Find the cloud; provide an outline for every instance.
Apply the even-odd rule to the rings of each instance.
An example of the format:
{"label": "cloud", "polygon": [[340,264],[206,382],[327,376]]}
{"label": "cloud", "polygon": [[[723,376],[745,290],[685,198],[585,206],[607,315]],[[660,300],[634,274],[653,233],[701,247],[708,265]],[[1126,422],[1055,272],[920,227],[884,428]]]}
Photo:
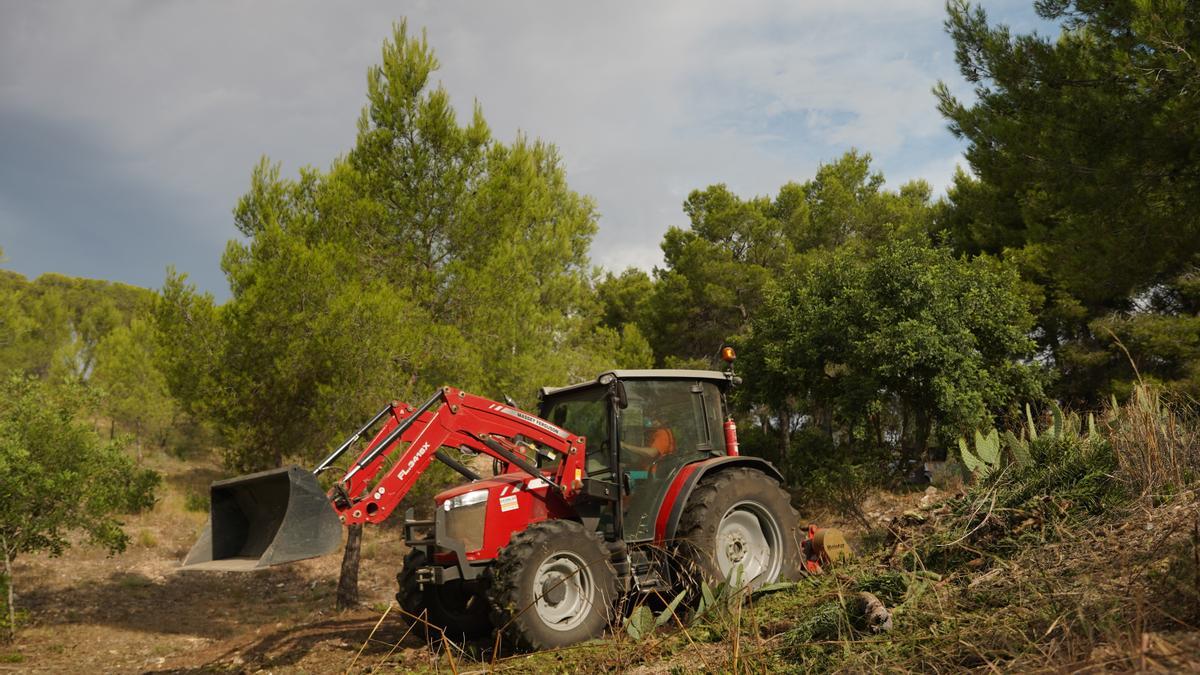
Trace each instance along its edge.
{"label": "cloud", "polygon": [[[47,118],[32,117],[0,108],[0,213],[0,244],[14,269],[31,275],[51,271],[81,276],[111,279],[152,287],[160,286],[168,260],[154,252],[204,250],[218,257],[226,239],[204,221],[206,210],[199,198],[113,167],[112,150],[72,127]],[[195,280],[208,288],[219,288],[223,283],[216,265],[202,265],[192,270]]]}
{"label": "cloud", "polygon": [[[4,4],[0,10],[0,158],[6,177],[0,185],[0,238],[14,269],[30,274],[51,270],[157,285],[171,262],[220,295],[226,292],[218,265],[224,241],[236,235],[229,213],[261,154],[283,162],[288,173],[305,164],[324,166],[351,147],[369,68],[394,22],[407,14],[411,28],[425,27],[442,64],[439,75],[463,117],[478,100],[497,137],[510,140],[519,130],[558,144],[574,187],[595,197],[602,217],[592,259],[610,268],[659,264],[658,243],[667,226],[685,224],[680,205],[689,190],[722,181],[743,194],[767,194],[853,147],[872,152],[884,173],[907,179],[922,170],[936,187],[947,183],[960,148],[936,112],[930,88],[939,78],[957,83],[951,44],[941,30],[943,1],[801,3],[560,3],[362,2],[347,6],[313,1],[244,3],[78,2]],[[95,231],[120,244],[96,254]],[[36,156],[40,179],[21,167]]]}

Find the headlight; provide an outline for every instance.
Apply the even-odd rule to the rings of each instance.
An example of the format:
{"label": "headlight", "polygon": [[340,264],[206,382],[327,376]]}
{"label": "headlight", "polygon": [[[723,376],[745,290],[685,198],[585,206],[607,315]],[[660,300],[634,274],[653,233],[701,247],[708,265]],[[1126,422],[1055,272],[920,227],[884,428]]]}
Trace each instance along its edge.
{"label": "headlight", "polygon": [[481,489],[462,494],[449,499],[444,502],[444,509],[447,511],[456,508],[482,503],[487,501],[489,490],[485,489]]}

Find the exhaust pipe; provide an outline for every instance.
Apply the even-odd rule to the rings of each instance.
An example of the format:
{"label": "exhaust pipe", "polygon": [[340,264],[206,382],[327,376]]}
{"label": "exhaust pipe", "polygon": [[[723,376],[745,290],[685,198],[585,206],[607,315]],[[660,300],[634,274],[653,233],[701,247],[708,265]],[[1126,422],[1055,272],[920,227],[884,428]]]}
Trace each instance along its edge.
{"label": "exhaust pipe", "polygon": [[313,473],[297,466],[291,466],[214,482],[211,487],[210,519],[207,527],[184,561],[181,570],[248,571],[328,554],[341,546],[343,526]]}

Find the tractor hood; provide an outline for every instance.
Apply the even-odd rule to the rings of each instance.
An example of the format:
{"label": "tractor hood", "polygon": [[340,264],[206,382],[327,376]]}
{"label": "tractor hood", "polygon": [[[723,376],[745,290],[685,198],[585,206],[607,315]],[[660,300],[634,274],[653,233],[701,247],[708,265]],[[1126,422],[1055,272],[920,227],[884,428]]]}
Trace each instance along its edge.
{"label": "tractor hood", "polygon": [[521,473],[510,473],[475,481],[450,488],[436,495],[434,499],[436,507],[442,509],[446,508],[446,504],[456,499],[460,501],[469,494],[485,490],[490,491],[498,489],[502,492],[510,493],[526,489],[534,489],[547,486],[546,481]]}
{"label": "tractor hood", "polygon": [[552,517],[563,517],[569,515],[561,499],[548,498],[548,493],[558,494],[548,489],[551,485],[544,479],[513,472],[451,488],[437,495],[435,500],[438,546],[453,551],[460,551],[465,560],[470,562],[492,560],[509,541],[510,536],[525,529],[529,524]]}

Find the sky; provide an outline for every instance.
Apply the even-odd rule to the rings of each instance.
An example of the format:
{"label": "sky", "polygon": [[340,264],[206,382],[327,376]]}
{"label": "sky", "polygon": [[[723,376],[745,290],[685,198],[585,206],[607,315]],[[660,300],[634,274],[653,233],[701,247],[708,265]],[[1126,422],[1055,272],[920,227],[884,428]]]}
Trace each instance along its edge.
{"label": "sky", "polygon": [[[722,182],[743,196],[774,194],[786,181],[802,181],[852,147],[870,153],[890,188],[920,177],[942,192],[962,159],[962,144],[948,132],[930,89],[940,80],[970,100],[943,27],[943,0],[860,0],[769,2],[325,2],[313,0],[247,2],[139,0],[40,2],[0,0],[0,245],[7,259],[1,265],[31,278],[48,271],[159,288],[169,264],[221,299],[229,294],[219,263],[227,241],[237,236],[231,212],[259,158],[266,155],[292,177],[302,165],[325,167],[352,147],[367,76],[395,22],[407,17],[411,29],[425,29],[442,67],[436,74],[465,122],[477,100],[496,138],[509,142],[520,132],[557,144],[573,188],[594,198],[601,216],[591,260],[609,270],[662,265],[659,243],[668,226],[687,226],[681,204],[691,190]],[[990,16],[1024,32],[1042,28],[1028,0],[983,0]]]}

